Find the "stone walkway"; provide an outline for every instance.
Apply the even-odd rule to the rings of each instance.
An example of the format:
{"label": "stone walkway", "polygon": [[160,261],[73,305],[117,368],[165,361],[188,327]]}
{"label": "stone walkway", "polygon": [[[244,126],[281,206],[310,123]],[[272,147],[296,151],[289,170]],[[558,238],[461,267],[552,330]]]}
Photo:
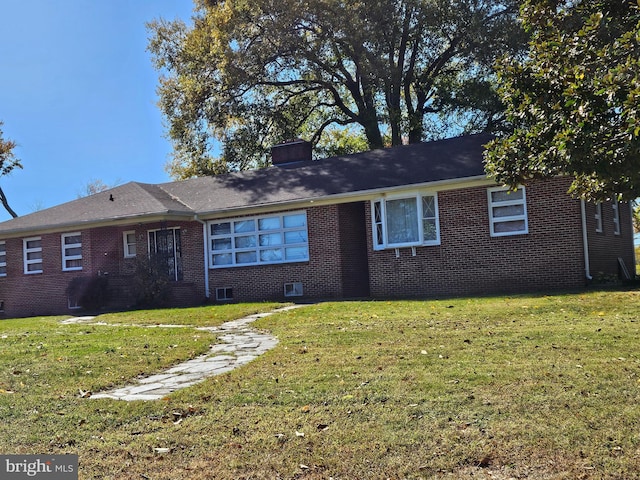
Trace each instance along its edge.
{"label": "stone walkway", "polygon": [[[277,338],[251,328],[250,324],[257,319],[299,307],[303,305],[292,305],[269,312],[261,313],[224,323],[218,327],[201,327],[196,329],[222,334],[218,337],[222,343],[212,346],[209,352],[191,360],[178,364],[163,372],[137,380],[136,384],[94,394],[89,397],[95,399],[106,398],[129,401],[142,400],[158,400],[179,389],[187,387],[203,381],[208,377],[225,373],[245,364],[253,360],[265,352],[275,347],[278,342]],[[92,321],[93,317],[79,317],[67,320],[63,323],[87,323]],[[165,327],[176,327],[171,324]],[[154,326],[158,328],[163,326]]]}

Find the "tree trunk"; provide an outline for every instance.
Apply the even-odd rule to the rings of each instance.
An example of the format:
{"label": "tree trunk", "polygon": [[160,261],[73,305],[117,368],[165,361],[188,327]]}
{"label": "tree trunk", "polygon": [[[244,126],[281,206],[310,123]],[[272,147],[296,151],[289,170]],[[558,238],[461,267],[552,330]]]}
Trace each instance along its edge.
{"label": "tree trunk", "polygon": [[9,214],[14,218],[18,217],[17,213],[9,206],[8,201],[4,192],[0,186],[0,201]]}
{"label": "tree trunk", "polygon": [[368,112],[360,116],[360,124],[364,127],[365,133],[368,143],[370,149],[374,149],[383,148],[384,146],[382,137],[378,123],[377,118],[376,111]]}

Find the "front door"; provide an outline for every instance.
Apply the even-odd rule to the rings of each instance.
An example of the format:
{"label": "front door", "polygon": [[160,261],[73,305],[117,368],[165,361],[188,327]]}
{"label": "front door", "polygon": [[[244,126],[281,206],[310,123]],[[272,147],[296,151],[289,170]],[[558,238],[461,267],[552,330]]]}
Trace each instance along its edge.
{"label": "front door", "polygon": [[179,281],[183,279],[181,252],[181,237],[179,228],[166,228],[161,230],[149,231],[149,251],[151,260],[173,281]]}

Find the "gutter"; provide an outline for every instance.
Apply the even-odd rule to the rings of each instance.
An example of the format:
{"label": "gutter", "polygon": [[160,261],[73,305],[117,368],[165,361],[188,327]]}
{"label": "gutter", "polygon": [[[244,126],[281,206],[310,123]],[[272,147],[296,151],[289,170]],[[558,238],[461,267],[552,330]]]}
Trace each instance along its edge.
{"label": "gutter", "polygon": [[588,247],[588,239],[586,219],[586,214],[585,201],[581,198],[581,213],[582,229],[583,245],[585,268],[585,276],[588,281],[592,280],[593,278],[590,273],[590,261]]}
{"label": "gutter", "polygon": [[197,214],[194,214],[193,220],[203,225],[203,234],[204,272],[205,292],[205,296],[208,300],[210,297],[209,274],[209,258],[208,251],[207,228],[207,224],[199,218]]}

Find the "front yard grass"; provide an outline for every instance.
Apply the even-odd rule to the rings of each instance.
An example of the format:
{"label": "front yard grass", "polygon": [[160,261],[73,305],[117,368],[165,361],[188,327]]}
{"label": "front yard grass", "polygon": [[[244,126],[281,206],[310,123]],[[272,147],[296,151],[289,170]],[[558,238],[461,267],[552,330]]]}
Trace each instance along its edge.
{"label": "front yard grass", "polygon": [[216,337],[191,328],[153,329],[130,325],[161,323],[204,325],[222,323],[217,306],[182,311],[190,321],[180,321],[180,311],[133,312],[105,318],[116,325],[60,325],[58,318],[0,321],[0,454],[78,453],[81,479],[273,479],[277,478],[334,479],[435,478],[636,479],[640,470],[640,291],[609,291],[549,296],[527,296],[427,301],[333,302],[313,305],[262,319],[253,324],[278,336],[280,345],[251,363],[155,402],[128,402],[80,398],[79,391],[98,390],[123,383],[202,353]]}

